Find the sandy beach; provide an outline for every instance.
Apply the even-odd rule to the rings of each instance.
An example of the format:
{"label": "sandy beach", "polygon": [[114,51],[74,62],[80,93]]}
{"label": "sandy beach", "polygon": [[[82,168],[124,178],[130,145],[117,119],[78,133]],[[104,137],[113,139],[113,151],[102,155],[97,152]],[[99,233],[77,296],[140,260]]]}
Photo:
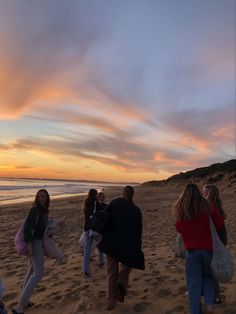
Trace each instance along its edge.
{"label": "sandy beach", "polygon": [[[112,313],[129,314],[134,313],[167,314],[188,313],[187,297],[183,261],[175,258],[172,252],[171,247],[175,234],[173,218],[171,212],[172,206],[179,194],[180,190],[175,188],[170,189],[153,187],[140,187],[135,188],[135,201],[141,208],[143,215],[143,250],[145,255],[146,271],[133,271],[131,275],[130,286],[127,299],[124,304],[118,304],[116,308]],[[25,313],[44,314],[56,314],[60,313],[71,314],[82,313],[101,314],[106,313],[107,293],[106,270],[97,267],[97,254],[91,263],[91,278],[85,279],[81,271],[82,257],[78,243],[79,238],[83,229],[84,217],[81,209],[83,197],[74,197],[60,200],[52,200],[50,210],[50,216],[57,218],[66,217],[66,223],[63,233],[55,237],[56,243],[62,248],[66,255],[65,263],[59,263],[46,259],[44,278],[36,290],[31,301],[37,303],[34,307],[25,311]],[[0,207],[1,218],[0,239],[1,250],[0,257],[0,274],[4,282],[6,291],[4,300],[9,311],[17,302],[28,264],[27,258],[17,256],[13,242],[16,231],[21,221],[27,214],[30,204],[18,204]],[[232,253],[236,253],[236,226],[235,203],[235,193],[227,193],[223,192],[222,196],[224,207],[228,215],[226,223],[229,236],[229,247]],[[223,305],[217,306],[215,313],[236,314],[236,275],[231,283],[222,285],[222,293],[226,297]],[[105,192],[109,201],[121,195],[121,188],[107,188]]]}

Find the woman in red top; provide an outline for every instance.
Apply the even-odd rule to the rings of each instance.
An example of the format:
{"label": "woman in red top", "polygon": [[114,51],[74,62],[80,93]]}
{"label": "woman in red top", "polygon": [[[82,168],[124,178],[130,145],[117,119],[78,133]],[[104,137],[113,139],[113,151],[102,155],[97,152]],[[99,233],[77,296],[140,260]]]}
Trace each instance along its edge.
{"label": "woman in red top", "polygon": [[[212,211],[216,211],[219,213],[223,220],[225,220],[227,216],[223,208],[222,202],[220,197],[218,188],[214,185],[205,185],[203,189],[203,192],[204,196],[208,201],[210,205]],[[220,294],[220,287],[218,281],[214,278],[215,292],[214,303],[217,304],[221,304],[222,302]],[[225,224],[223,224],[223,228],[218,232],[219,237],[222,243],[226,246],[227,244],[227,233],[226,229]]]}
{"label": "woman in red top", "polygon": [[214,279],[210,265],[211,263],[213,247],[209,219],[210,214],[212,218],[217,230],[223,229],[223,220],[217,211],[211,211],[209,204],[204,198],[195,184],[187,184],[185,187],[174,208],[174,212],[176,219],[176,230],[182,234],[183,240],[186,250],[186,266],[186,279],[189,296],[190,314],[201,314],[201,308],[200,301],[202,293],[205,299],[206,309],[206,313],[212,313],[212,309],[214,296]]}

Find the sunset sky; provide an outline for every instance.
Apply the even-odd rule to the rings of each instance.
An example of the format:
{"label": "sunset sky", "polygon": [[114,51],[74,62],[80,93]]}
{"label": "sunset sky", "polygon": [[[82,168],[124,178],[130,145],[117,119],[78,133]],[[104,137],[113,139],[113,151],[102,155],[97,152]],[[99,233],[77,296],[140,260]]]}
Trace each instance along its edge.
{"label": "sunset sky", "polygon": [[137,182],[164,178],[179,172],[235,158],[235,24],[236,0],[230,0],[83,0],[0,0],[0,176],[29,177],[38,177]]}

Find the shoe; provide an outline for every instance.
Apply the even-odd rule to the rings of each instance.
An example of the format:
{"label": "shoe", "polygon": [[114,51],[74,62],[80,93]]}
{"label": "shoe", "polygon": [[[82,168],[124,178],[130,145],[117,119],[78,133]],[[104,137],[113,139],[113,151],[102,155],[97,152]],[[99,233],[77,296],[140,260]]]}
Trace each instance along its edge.
{"label": "shoe", "polygon": [[126,295],[127,295],[127,291],[126,290],[122,285],[121,283],[117,283],[117,287],[116,296],[118,301],[122,303],[123,303]]}
{"label": "shoe", "polygon": [[17,312],[14,308],[12,311],[12,314],[25,314],[22,312]]}
{"label": "shoe", "polygon": [[116,302],[114,301],[109,301],[107,307],[107,311],[111,311],[115,308]]}
{"label": "shoe", "polygon": [[223,303],[222,299],[219,297],[215,298],[214,299],[214,304],[217,304],[218,305]]}
{"label": "shoe", "polygon": [[3,302],[1,302],[0,305],[0,314],[7,314],[7,311],[6,310]]}
{"label": "shoe", "polygon": [[90,277],[90,273],[86,272],[84,272],[84,276],[85,278],[89,278]]}
{"label": "shoe", "polygon": [[25,308],[29,308],[34,306],[36,304],[34,303],[29,301],[25,307]]}

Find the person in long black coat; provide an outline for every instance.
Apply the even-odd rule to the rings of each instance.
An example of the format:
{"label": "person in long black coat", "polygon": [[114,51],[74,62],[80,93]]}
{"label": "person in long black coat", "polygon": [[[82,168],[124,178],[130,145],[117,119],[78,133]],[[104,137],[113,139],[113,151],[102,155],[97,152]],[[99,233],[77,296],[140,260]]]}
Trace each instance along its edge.
{"label": "person in long black coat", "polygon": [[[109,299],[108,310],[112,310],[115,306],[117,300],[123,303],[126,290],[128,286],[129,276],[132,268],[143,270],[145,269],[144,260],[144,255],[142,251],[142,215],[140,210],[133,202],[134,189],[130,186],[126,186],[124,189],[122,198],[118,198],[112,201],[106,208],[106,210],[109,214],[108,223],[104,232],[103,237],[98,246],[99,250],[103,252],[107,255],[107,267],[108,277]],[[119,263],[121,263],[120,272],[119,271]]]}

